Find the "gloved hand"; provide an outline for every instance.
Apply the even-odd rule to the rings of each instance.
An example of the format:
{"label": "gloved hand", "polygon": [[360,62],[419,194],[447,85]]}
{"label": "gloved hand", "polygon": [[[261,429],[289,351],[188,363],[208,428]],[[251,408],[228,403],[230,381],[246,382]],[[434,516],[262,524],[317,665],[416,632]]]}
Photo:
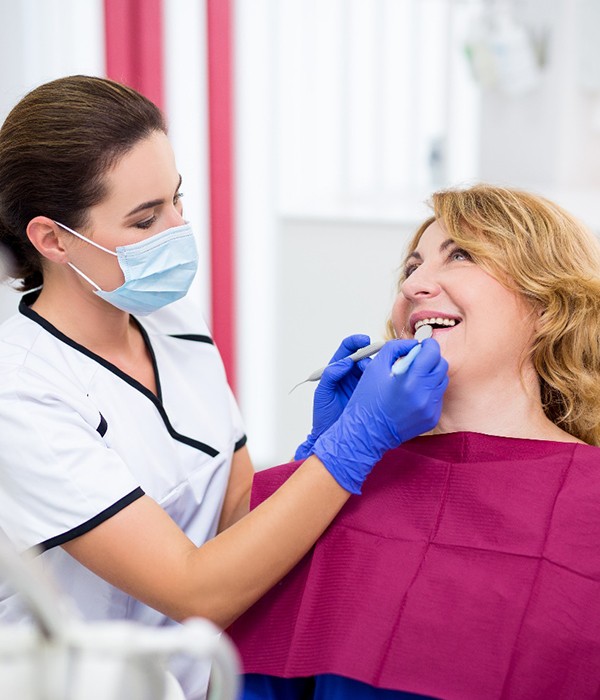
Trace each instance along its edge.
{"label": "gloved hand", "polygon": [[311,432],[303,443],[296,449],[295,460],[306,459],[312,452],[314,444],[318,437],[339,418],[371,358],[365,358],[357,362],[349,359],[349,355],[370,343],[369,335],[357,334],[345,338],[331,359],[320,380],[315,392],[313,402],[313,423]]}
{"label": "gloved hand", "polygon": [[448,383],[446,360],[441,357],[439,345],[434,339],[426,339],[412,364],[405,374],[391,375],[391,368],[395,361],[406,354],[417,342],[413,340],[390,340],[369,364],[338,421],[316,440],[313,451],[341,486],[352,493],[359,494],[364,479],[386,451],[435,427],[440,417],[443,395]]}

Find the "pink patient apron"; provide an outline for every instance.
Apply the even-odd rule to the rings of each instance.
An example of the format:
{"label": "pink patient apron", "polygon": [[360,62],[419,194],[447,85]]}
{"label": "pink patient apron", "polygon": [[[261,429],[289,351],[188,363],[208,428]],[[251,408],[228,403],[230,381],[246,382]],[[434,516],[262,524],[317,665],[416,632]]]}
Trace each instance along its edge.
{"label": "pink patient apron", "polygon": [[[353,496],[314,548],[287,577],[228,630],[242,655],[245,672],[290,677],[337,674],[376,686],[454,700],[505,698],[531,700],[600,698],[600,448],[579,444],[503,438],[471,433],[458,433],[417,438],[386,454],[365,482],[362,496]],[[253,487],[252,508],[265,499],[299,466],[294,463],[257,473]]]}

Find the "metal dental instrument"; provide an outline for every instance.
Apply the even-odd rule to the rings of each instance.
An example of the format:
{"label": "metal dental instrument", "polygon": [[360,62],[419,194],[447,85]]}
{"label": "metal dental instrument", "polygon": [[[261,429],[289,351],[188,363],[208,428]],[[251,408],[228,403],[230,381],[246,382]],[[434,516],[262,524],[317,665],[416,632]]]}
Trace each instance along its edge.
{"label": "metal dental instrument", "polygon": [[404,374],[410,366],[421,348],[421,343],[423,340],[432,336],[433,330],[431,326],[426,324],[419,327],[415,332],[414,337],[418,342],[419,344],[413,347],[408,354],[398,359],[392,367],[392,374],[397,375]]}
{"label": "metal dental instrument", "polygon": [[[373,355],[381,349],[385,343],[385,341],[376,341],[356,351],[349,356],[354,362],[358,362],[360,360]],[[297,384],[291,389],[289,393],[302,384],[306,382],[318,381],[326,368],[326,366],[312,372],[308,378]]]}

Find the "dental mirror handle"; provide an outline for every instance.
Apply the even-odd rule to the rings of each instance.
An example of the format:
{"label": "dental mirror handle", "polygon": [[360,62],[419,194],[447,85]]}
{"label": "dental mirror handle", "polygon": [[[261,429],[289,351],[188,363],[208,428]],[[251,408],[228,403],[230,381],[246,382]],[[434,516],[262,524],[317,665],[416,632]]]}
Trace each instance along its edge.
{"label": "dental mirror handle", "polygon": [[399,375],[403,374],[408,370],[421,348],[421,343],[423,340],[432,336],[433,330],[430,325],[421,325],[416,331],[414,337],[418,341],[418,345],[414,346],[406,355],[400,358],[393,364],[391,372],[394,375]]}

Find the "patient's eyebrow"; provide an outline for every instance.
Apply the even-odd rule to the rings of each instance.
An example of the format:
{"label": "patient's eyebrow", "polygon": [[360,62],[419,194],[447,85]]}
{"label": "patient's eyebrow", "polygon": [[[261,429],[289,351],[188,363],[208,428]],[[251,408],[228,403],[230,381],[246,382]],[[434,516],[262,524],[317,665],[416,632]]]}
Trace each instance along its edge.
{"label": "patient's eyebrow", "polygon": [[421,254],[416,251],[414,251],[408,255],[405,260],[405,264],[409,262],[411,260],[417,260],[422,261],[422,257]]}
{"label": "patient's eyebrow", "polygon": [[[405,264],[411,260],[415,260],[422,261],[423,259],[422,255],[417,251],[415,250],[408,255],[405,261]],[[440,244],[439,249],[440,252],[443,252],[454,243],[454,239],[446,239]]]}

